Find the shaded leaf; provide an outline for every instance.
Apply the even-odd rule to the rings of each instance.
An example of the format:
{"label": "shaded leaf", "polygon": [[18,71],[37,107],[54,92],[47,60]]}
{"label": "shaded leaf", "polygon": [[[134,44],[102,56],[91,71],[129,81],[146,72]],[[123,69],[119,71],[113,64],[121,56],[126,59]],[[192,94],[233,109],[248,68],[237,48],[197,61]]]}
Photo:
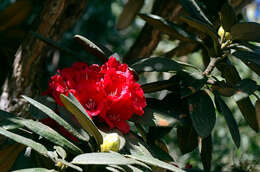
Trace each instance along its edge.
{"label": "shaded leaf", "polygon": [[252,62],[260,66],[260,51],[248,51],[236,50],[236,51],[232,53],[232,55],[238,58],[243,61],[247,61]]}
{"label": "shaded leaf", "polygon": [[202,22],[198,20],[188,16],[182,16],[181,15],[180,20],[186,23],[191,27],[196,29],[208,35],[212,39],[214,46],[215,53],[218,53],[219,49],[218,37],[217,34],[216,30],[209,25]]}
{"label": "shaded leaf", "polygon": [[140,155],[128,155],[126,156],[137,160],[148,164],[153,166],[158,167],[172,171],[177,172],[183,172],[185,171],[175,166],[162,161],[158,159],[154,158],[150,156]]}
{"label": "shaded leaf", "polygon": [[137,73],[144,72],[150,72],[155,71],[160,72],[177,71],[181,70],[182,68],[180,64],[175,61],[168,58],[160,57],[150,57],[152,58],[148,58],[142,59],[139,61],[135,63],[131,66]]}
{"label": "shaded leaf", "polygon": [[249,79],[244,79],[240,81],[234,86],[236,87],[234,87],[237,91],[247,93],[245,94],[251,95],[253,93],[259,88],[256,82],[256,81]]}
{"label": "shaded leaf", "polygon": [[4,149],[0,149],[0,167],[1,171],[9,171],[13,165],[18,156],[21,151],[25,149],[25,146],[18,143],[16,143],[7,147],[4,147]]}
{"label": "shaded leaf", "polygon": [[193,151],[198,145],[198,136],[196,132],[192,126],[178,126],[177,129],[177,136],[178,146],[183,154],[185,154]]}
{"label": "shaded leaf", "polygon": [[220,12],[220,16],[221,24],[225,31],[229,32],[231,28],[236,22],[236,16],[235,12],[232,7],[227,1],[222,7]]}
{"label": "shaded leaf", "polygon": [[256,117],[258,125],[258,128],[260,128],[260,99],[258,99],[255,104],[256,113]]}
{"label": "shaded leaf", "polygon": [[0,134],[5,136],[16,142],[17,142],[30,147],[39,153],[45,156],[47,156],[48,152],[48,151],[43,145],[36,142],[32,140],[22,136],[16,134],[8,131],[0,127]]}
{"label": "shaded leaf", "polygon": [[164,90],[171,89],[171,90],[176,88],[177,86],[178,88],[178,82],[175,81],[177,80],[171,79],[167,80],[165,80],[153,82],[144,84],[141,86],[144,92],[144,93],[148,93]]}
{"label": "shaded leaf", "polygon": [[69,94],[69,97],[66,96],[62,94],[60,96],[62,102],[67,109],[73,114],[84,129],[90,134],[94,137],[98,145],[100,145],[103,143],[103,139],[101,134],[85,110],[75,97],[71,94]]}
{"label": "shaded leaf", "polygon": [[211,166],[212,154],[213,150],[212,139],[210,134],[209,136],[203,139],[202,138],[201,144],[201,148],[200,153],[201,159],[203,166],[205,172],[210,172]]}
{"label": "shaded leaf", "polygon": [[85,136],[85,137],[83,136],[68,123],[59,116],[52,110],[46,106],[28,97],[24,95],[22,97],[25,99],[34,106],[43,112],[49,117],[54,120],[59,124],[62,126],[69,132],[73,135],[77,137],[79,139],[85,141],[89,141],[89,138]]}
{"label": "shaded leaf", "polygon": [[1,12],[0,15],[0,22],[1,24],[0,28],[0,32],[9,28],[12,27],[20,25],[29,15],[32,9],[33,1],[31,0],[19,0],[12,4]]}
{"label": "shaded leaf", "polygon": [[57,132],[51,128],[39,122],[31,120],[27,120],[22,118],[9,118],[10,121],[17,123],[26,127],[30,130],[41,136],[54,143],[58,145],[63,147],[69,151],[74,154],[78,154],[83,153],[83,151],[72,143],[62,136]]}
{"label": "shaded leaf", "polygon": [[192,16],[200,20],[201,21],[212,25],[212,24],[203,12],[195,0],[180,0],[181,3],[185,10],[191,14],[191,16]]}
{"label": "shaded leaf", "polygon": [[132,159],[126,158],[120,154],[118,153],[113,152],[107,153],[98,153],[94,152],[92,153],[88,153],[79,155],[74,158],[73,159],[71,163],[81,165],[91,165],[89,164],[96,165],[112,165],[110,164],[117,165],[121,165],[136,164],[136,161]]}
{"label": "shaded leaf", "polygon": [[260,28],[260,24],[253,22],[244,22],[242,23],[238,23],[232,26],[231,29],[231,33],[230,31],[233,40],[238,40],[251,41],[260,42],[260,31],[259,33]]}
{"label": "shaded leaf", "polygon": [[241,146],[240,145],[240,135],[237,123],[233,116],[233,115],[230,109],[229,108],[221,98],[221,97],[216,94],[215,95],[215,103],[218,110],[224,117],[226,121],[231,135],[233,140],[237,147]]}
{"label": "shaded leaf", "polygon": [[204,138],[208,137],[211,133],[212,129],[213,130],[216,120],[215,108],[213,103],[211,99],[208,94],[204,91],[201,91],[188,98],[190,116],[192,121],[193,126],[195,129],[198,135]]}
{"label": "shaded leaf", "polygon": [[138,12],[142,7],[144,3],[144,0],[128,0],[124,7],[122,12],[119,17],[117,27],[118,30],[122,30],[126,28],[132,23],[135,18],[135,17]]}
{"label": "shaded leaf", "polygon": [[201,40],[191,33],[189,33],[182,28],[181,26],[166,20],[163,18],[159,16],[151,14],[138,14],[138,16],[139,16],[149,24],[160,31],[173,37],[174,38],[185,41],[192,41],[201,42]]}
{"label": "shaded leaf", "polygon": [[97,57],[98,57],[104,61],[107,61],[107,58],[105,52],[100,48],[92,42],[86,38],[80,35],[76,35],[75,34],[74,39],[77,41],[84,47],[87,52]]}

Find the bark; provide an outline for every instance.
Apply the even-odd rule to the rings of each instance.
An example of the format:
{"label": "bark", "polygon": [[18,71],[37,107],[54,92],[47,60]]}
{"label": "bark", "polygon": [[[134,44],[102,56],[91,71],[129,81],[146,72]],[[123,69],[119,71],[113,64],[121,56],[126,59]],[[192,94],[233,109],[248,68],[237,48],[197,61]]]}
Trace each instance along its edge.
{"label": "bark", "polygon": [[[21,95],[26,95],[31,97],[39,95],[39,79],[41,75],[42,63],[47,55],[49,47],[47,45],[30,34],[28,34],[16,52],[15,57],[13,64],[13,68],[12,72],[7,79],[6,79],[2,89],[2,93],[0,96],[0,109],[10,112],[12,112],[24,117],[28,116],[27,115],[27,104],[21,97]],[[57,40],[61,38],[62,34],[75,23],[85,9],[87,0],[76,0],[72,1],[62,0],[47,0],[44,2],[44,6],[41,13],[35,22],[36,28],[34,32],[38,33],[45,37],[49,38],[53,40]]]}

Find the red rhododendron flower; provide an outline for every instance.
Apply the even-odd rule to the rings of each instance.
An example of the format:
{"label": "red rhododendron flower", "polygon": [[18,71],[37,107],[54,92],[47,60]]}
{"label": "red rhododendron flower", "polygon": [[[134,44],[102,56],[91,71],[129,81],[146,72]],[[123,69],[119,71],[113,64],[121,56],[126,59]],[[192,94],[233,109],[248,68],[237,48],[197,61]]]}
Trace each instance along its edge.
{"label": "red rhododendron flower", "polygon": [[128,68],[127,64],[121,64],[113,57],[111,57],[108,62],[101,66],[95,65],[88,66],[85,62],[75,63],[71,67],[58,70],[58,74],[53,76],[49,82],[49,88],[47,93],[53,97],[59,105],[63,105],[59,97],[61,93],[66,95],[70,92],[76,97],[91,117],[97,116],[107,123],[112,128],[117,127],[122,133],[127,133],[129,130],[129,126],[126,121],[134,114],[141,115],[144,113],[143,108],[146,106],[146,102],[143,91],[140,86],[136,81],[132,72]]}

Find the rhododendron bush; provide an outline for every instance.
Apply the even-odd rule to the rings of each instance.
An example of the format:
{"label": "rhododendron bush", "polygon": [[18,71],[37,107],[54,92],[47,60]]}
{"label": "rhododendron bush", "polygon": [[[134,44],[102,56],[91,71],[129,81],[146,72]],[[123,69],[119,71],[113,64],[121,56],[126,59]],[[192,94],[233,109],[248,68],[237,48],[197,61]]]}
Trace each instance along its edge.
{"label": "rhododendron bush", "polygon": [[[239,152],[243,152],[240,131],[241,126],[256,132],[260,131],[260,88],[259,84],[260,66],[259,58],[260,46],[255,42],[260,42],[260,23],[246,22],[237,17],[241,10],[238,1],[212,0],[177,0],[165,1],[157,0],[146,3],[142,0],[114,1],[89,1],[89,3],[101,3],[102,10],[109,3],[112,10],[117,11],[119,6],[126,2],[118,21],[117,27],[113,27],[113,35],[102,34],[91,37],[92,41],[81,35],[75,35],[73,45],[55,41],[61,33],[61,25],[66,28],[75,17],[72,13],[78,8],[77,16],[86,0],[62,1],[41,1],[49,6],[39,7],[46,14],[33,23],[41,23],[38,27],[32,25],[30,32],[24,31],[18,34],[11,34],[24,27],[20,25],[27,14],[35,3],[31,0],[18,0],[0,14],[0,36],[12,39],[18,35],[28,35],[28,40],[22,41],[15,56],[11,77],[6,79],[0,97],[0,106],[6,110],[0,110],[0,172],[18,170],[47,172],[51,170],[66,171],[111,171],[134,172],[145,171],[202,172],[201,167],[205,171],[225,171],[222,167],[222,154],[213,146],[227,147],[220,144],[224,131],[230,136],[231,147],[237,147],[234,156]],[[126,54],[125,49],[130,41],[120,41],[112,46],[100,41],[99,36],[116,43],[115,38],[122,33],[114,31],[127,28],[136,16],[146,22],[134,43]],[[87,27],[94,25],[88,15],[97,12],[104,22],[107,12],[93,9],[82,18],[87,18]],[[231,165],[236,170],[254,172],[250,163],[241,164],[241,168]],[[146,4],[153,4],[152,14],[137,13]],[[0,49],[0,53],[13,42],[3,38],[0,44],[9,43]],[[99,31],[115,23],[109,19]],[[241,69],[237,70],[237,63],[245,63]],[[129,30],[121,34],[136,35]],[[256,151],[258,143],[250,142]],[[253,77],[246,77],[250,69]],[[71,33],[63,37],[72,39]],[[13,15],[15,9],[22,12]],[[5,51],[4,55],[9,57],[9,51]],[[223,120],[226,127],[220,125]],[[5,29],[14,26],[10,31]],[[119,55],[114,51],[119,49]],[[73,31],[79,32],[78,27]],[[196,51],[196,55],[190,55]],[[216,126],[220,126],[221,132]],[[1,23],[6,20],[6,24]],[[49,47],[54,47],[55,51]],[[50,13],[49,8],[53,9]]]}
{"label": "rhododendron bush", "polygon": [[46,93],[53,97],[59,105],[64,106],[60,99],[60,94],[68,95],[70,92],[75,96],[85,109],[90,117],[106,123],[111,128],[118,128],[123,133],[128,133],[130,128],[127,122],[134,114],[142,116],[144,112],[143,109],[146,105],[146,102],[143,91],[141,87],[134,78],[134,74],[129,69],[127,64],[120,64],[114,57],[110,57],[108,61],[103,66],[93,65],[89,65],[83,62],[76,62],[71,67],[58,70],[58,74],[51,77],[49,84],[49,88]]}

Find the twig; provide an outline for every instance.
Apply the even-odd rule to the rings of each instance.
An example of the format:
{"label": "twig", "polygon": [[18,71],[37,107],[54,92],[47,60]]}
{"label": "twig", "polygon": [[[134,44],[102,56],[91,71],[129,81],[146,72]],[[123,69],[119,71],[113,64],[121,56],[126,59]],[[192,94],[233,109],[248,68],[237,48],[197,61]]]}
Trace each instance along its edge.
{"label": "twig", "polygon": [[207,76],[210,75],[213,70],[216,66],[216,64],[222,60],[224,58],[220,56],[221,57],[211,58],[211,60],[205,71],[202,73]]}

